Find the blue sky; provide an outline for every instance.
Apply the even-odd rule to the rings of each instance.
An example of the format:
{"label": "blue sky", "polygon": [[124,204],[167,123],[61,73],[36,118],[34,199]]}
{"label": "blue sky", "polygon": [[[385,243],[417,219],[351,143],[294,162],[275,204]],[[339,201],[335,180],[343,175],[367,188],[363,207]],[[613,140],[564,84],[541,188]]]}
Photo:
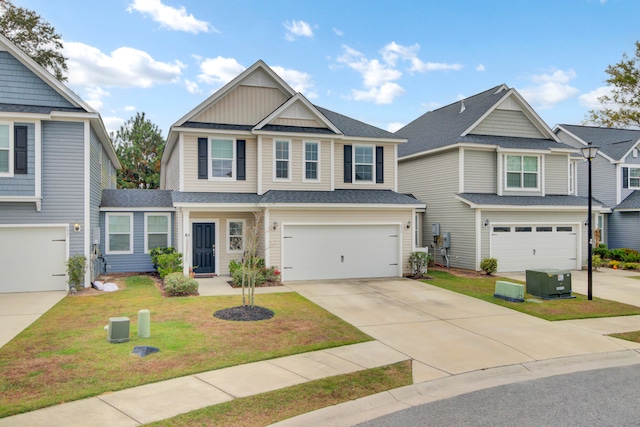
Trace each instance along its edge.
{"label": "blue sky", "polygon": [[637,19],[640,14],[639,0],[427,0],[419,1],[339,0],[306,1],[178,0],[13,0],[14,4],[35,10],[62,35],[69,68],[69,86],[100,112],[109,130],[115,130],[138,111],[143,112],[167,135],[171,125],[241,71],[261,59],[315,104],[392,131],[426,112],[503,83],[516,88],[551,127],[558,123],[580,124],[590,109],[597,105],[597,96],[605,92],[606,66],[620,60],[623,53],[634,54],[634,42],[640,39]]}

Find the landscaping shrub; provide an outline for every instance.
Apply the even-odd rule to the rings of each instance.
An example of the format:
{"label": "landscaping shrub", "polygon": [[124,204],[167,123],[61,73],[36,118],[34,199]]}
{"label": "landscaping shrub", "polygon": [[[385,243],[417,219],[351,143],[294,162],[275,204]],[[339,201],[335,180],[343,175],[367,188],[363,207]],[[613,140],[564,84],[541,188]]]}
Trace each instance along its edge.
{"label": "landscaping shrub", "polygon": [[493,273],[497,271],[498,261],[496,258],[485,258],[480,262],[480,267],[487,275],[491,275]]}
{"label": "landscaping shrub", "polygon": [[174,253],[162,254],[158,256],[158,265],[157,269],[160,277],[164,279],[168,274],[176,272],[182,272],[183,269],[182,264],[182,253],[172,252]]}
{"label": "landscaping shrub", "polygon": [[616,269],[621,268],[625,267],[624,266],[624,263],[621,262],[616,260],[612,260],[608,262],[609,267]]}
{"label": "landscaping shrub", "polygon": [[[254,262],[258,269],[255,286],[259,286],[267,282],[280,282],[280,271],[275,267],[265,267],[265,262],[263,258],[255,258]],[[241,262],[232,259],[229,263],[229,268],[232,279],[232,283],[237,286],[242,285],[243,266]]]}
{"label": "landscaping shrub", "polygon": [[632,249],[626,248],[619,248],[610,250],[610,258],[617,261],[626,262],[640,262],[640,253]]}
{"label": "landscaping shrub", "polygon": [[242,263],[239,261],[235,260],[231,260],[229,263],[229,267],[230,275],[233,276],[237,271],[242,269]]}
{"label": "landscaping shrub", "polygon": [[169,296],[179,296],[198,295],[198,282],[194,279],[184,275],[180,272],[175,272],[167,275],[164,280],[165,293]]}
{"label": "landscaping shrub", "polygon": [[164,248],[162,247],[159,247],[149,250],[149,254],[153,265],[156,270],[158,269],[158,258],[160,255],[167,254],[175,253],[176,252],[174,248],[172,247],[168,247]]}
{"label": "landscaping shrub", "polygon": [[598,270],[604,263],[604,262],[600,256],[598,255],[593,255],[592,258],[592,265],[593,269]]}
{"label": "landscaping shrub", "polygon": [[87,266],[86,257],[82,255],[75,255],[70,257],[66,263],[67,268],[68,282],[70,286],[74,291],[77,290],[84,281],[84,276],[87,270]]}
{"label": "landscaping shrub", "polygon": [[605,244],[600,244],[598,247],[593,249],[593,254],[598,256],[602,259],[611,259],[611,252],[607,247]]}
{"label": "landscaping shrub", "polygon": [[626,270],[636,270],[640,269],[640,263],[632,262],[628,262],[630,263],[624,263],[624,267],[622,267]]}
{"label": "landscaping shrub", "polygon": [[421,277],[427,271],[429,262],[431,262],[433,257],[426,252],[417,251],[411,253],[408,261],[411,267],[412,272],[413,276]]}

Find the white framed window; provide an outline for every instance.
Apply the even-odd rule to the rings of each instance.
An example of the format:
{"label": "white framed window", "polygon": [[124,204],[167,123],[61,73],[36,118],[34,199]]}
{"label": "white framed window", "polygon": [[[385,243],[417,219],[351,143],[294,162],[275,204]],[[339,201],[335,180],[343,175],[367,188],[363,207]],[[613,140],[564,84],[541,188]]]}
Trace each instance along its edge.
{"label": "white framed window", "polygon": [[106,254],[133,254],[133,213],[106,213]]}
{"label": "white framed window", "polygon": [[506,165],[505,170],[506,177],[505,182],[506,189],[519,189],[532,190],[539,189],[539,169],[540,158],[537,156],[515,155],[505,155],[505,161]]}
{"label": "white framed window", "polygon": [[152,249],[159,247],[166,248],[172,246],[171,241],[171,235],[170,231],[171,227],[171,213],[145,213],[145,223],[144,227],[145,237],[145,253],[148,253]]}
{"label": "white framed window", "polygon": [[290,180],[291,145],[291,141],[287,140],[274,140],[274,179],[279,180]]}
{"label": "white framed window", "polygon": [[629,168],[629,173],[628,177],[629,181],[628,184],[630,188],[640,188],[640,168]]}
{"label": "white framed window", "polygon": [[0,122],[0,176],[13,176],[13,160],[14,152],[13,148],[14,144],[13,139],[13,124],[9,122]]}
{"label": "white framed window", "polygon": [[569,169],[568,192],[570,195],[575,194],[575,162],[571,161],[569,163]]}
{"label": "white framed window", "polygon": [[228,220],[227,225],[227,252],[232,253],[240,253],[244,252],[244,242],[245,220]]}
{"label": "white framed window", "polygon": [[236,153],[235,140],[231,138],[210,138],[209,151],[210,167],[209,169],[210,179],[219,180],[231,180],[235,179],[235,170],[236,164],[235,159]]}
{"label": "white framed window", "polygon": [[375,155],[374,146],[366,145],[355,145],[354,148],[355,153],[353,165],[355,181],[366,182],[375,182],[375,171],[374,167],[375,163]]}
{"label": "white framed window", "polygon": [[319,166],[320,152],[320,144],[317,142],[304,142],[303,181],[320,181],[320,170]]}

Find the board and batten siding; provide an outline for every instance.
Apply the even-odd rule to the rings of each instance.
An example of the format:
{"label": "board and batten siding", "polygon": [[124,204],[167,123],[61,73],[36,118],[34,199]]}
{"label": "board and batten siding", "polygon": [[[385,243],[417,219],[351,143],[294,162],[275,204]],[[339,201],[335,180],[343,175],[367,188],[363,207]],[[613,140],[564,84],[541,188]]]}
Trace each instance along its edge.
{"label": "board and batten siding", "polygon": [[[395,171],[396,167],[395,148],[395,143],[369,143],[357,141],[341,141],[335,143],[334,153],[335,163],[334,169],[335,183],[335,189],[386,189],[395,190]],[[365,183],[355,181],[355,176],[352,183],[344,183],[344,145],[370,145],[374,146],[374,155],[376,146],[380,146],[384,147],[384,160],[383,164],[384,172],[384,183],[373,183],[369,182]]]}
{"label": "board and batten siding", "polygon": [[[630,151],[628,155],[624,157],[623,162],[625,164],[636,165],[640,164],[640,154],[638,153],[638,149],[637,147],[633,150]],[[634,155],[635,152],[635,157]]]}
{"label": "board and batten siding", "polygon": [[[274,179],[274,139],[270,138],[262,138],[262,193],[266,192],[270,190],[290,190],[331,191],[331,141],[319,138],[310,137],[304,139],[296,138],[292,139],[286,138],[281,138],[290,142],[291,157],[290,168],[290,180],[280,180]],[[319,142],[320,158],[319,168],[320,180],[316,181],[309,180],[303,182],[304,160],[304,142]]]}
{"label": "board and batten siding", "polygon": [[640,212],[622,212],[614,210],[610,216],[609,214],[607,234],[609,249],[620,248],[628,248],[640,251],[640,227],[637,226],[640,224]]}
{"label": "board and batten siding", "polygon": [[497,156],[495,151],[474,150],[464,148],[462,152],[464,153],[464,188],[463,192],[468,193],[486,193],[495,194],[497,191],[497,167],[496,162]]}
{"label": "board and batten siding", "polygon": [[0,51],[0,103],[37,106],[45,106],[73,108],[74,106],[40,78],[14,57],[8,51]]}
{"label": "board and batten siding", "polygon": [[270,230],[268,245],[270,252],[270,265],[275,267],[282,268],[282,225],[287,223],[300,224],[357,224],[361,225],[370,224],[384,224],[399,223],[402,234],[402,268],[403,274],[410,274],[408,259],[412,249],[412,231],[403,225],[412,220],[413,214],[413,208],[409,207],[405,210],[365,209],[324,209],[320,210],[296,209],[269,209],[269,222],[277,221],[279,225],[276,230]]}
{"label": "board and batten siding", "polygon": [[5,196],[35,196],[35,124],[15,121],[14,126],[27,126],[27,174],[16,174],[12,177],[0,177],[0,197]]}
{"label": "board and batten siding", "polygon": [[[36,211],[35,203],[2,203],[0,210],[0,224],[68,224],[70,230],[69,255],[84,254],[84,149],[84,122],[42,121],[42,195],[41,212]],[[77,232],[73,231],[73,226],[76,222],[82,224],[81,231]]]}
{"label": "board and batten siding", "polygon": [[[570,224],[578,228],[580,235],[580,240],[576,243],[579,245],[581,256],[581,261],[584,265],[587,259],[587,245],[585,244],[587,237],[587,228],[583,226],[586,216],[586,211],[559,212],[541,211],[490,211],[486,210],[481,212],[481,221],[489,220],[489,226],[485,227],[481,227],[481,258],[485,258],[490,256],[490,238],[491,228],[493,224],[509,224],[536,225],[545,225]],[[501,262],[498,258],[498,266]]]}
{"label": "board and batten siding", "polygon": [[545,157],[545,168],[544,172],[545,186],[545,195],[568,195],[568,155],[564,154],[560,155],[548,154]]}
{"label": "board and batten siding", "polygon": [[[477,270],[475,242],[475,212],[466,204],[456,199],[455,195],[459,189],[459,149],[452,149],[438,154],[400,161],[398,166],[399,172],[399,192],[412,194],[419,200],[426,203],[427,207],[426,213],[423,217],[423,241],[426,246],[433,242],[432,227],[433,223],[439,223],[441,235],[449,231],[451,237],[450,266]],[[439,250],[434,254],[438,263],[443,263],[443,258]]]}
{"label": "board and batten siding", "polygon": [[250,86],[240,85],[234,90],[227,94],[213,105],[191,120],[195,122],[212,123],[229,123],[243,125],[255,125],[262,120],[281,105],[288,99],[279,89],[268,87]]}
{"label": "board and batten siding", "polygon": [[[189,192],[223,192],[246,193],[257,193],[257,143],[256,139],[240,137],[228,137],[232,139],[244,139],[246,142],[246,180],[242,181],[236,180],[218,180],[198,179],[197,139],[203,135],[184,134],[184,139],[184,182],[184,191]],[[172,158],[177,156],[178,153],[173,153]],[[211,168],[210,161],[207,167]]]}
{"label": "board and batten siding", "polygon": [[472,130],[472,134],[500,136],[520,137],[529,138],[546,138],[531,122],[522,111],[509,110],[503,109],[497,109],[492,112],[479,124]]}

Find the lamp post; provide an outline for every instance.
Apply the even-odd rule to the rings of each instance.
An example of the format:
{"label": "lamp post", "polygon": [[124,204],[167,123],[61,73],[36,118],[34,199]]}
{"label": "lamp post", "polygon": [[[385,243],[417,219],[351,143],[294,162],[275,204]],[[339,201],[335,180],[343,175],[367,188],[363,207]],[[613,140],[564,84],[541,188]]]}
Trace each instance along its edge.
{"label": "lamp post", "polygon": [[592,222],[592,160],[596,157],[599,147],[590,145],[592,144],[590,143],[585,147],[581,148],[583,157],[588,161],[588,300],[592,300]]}

